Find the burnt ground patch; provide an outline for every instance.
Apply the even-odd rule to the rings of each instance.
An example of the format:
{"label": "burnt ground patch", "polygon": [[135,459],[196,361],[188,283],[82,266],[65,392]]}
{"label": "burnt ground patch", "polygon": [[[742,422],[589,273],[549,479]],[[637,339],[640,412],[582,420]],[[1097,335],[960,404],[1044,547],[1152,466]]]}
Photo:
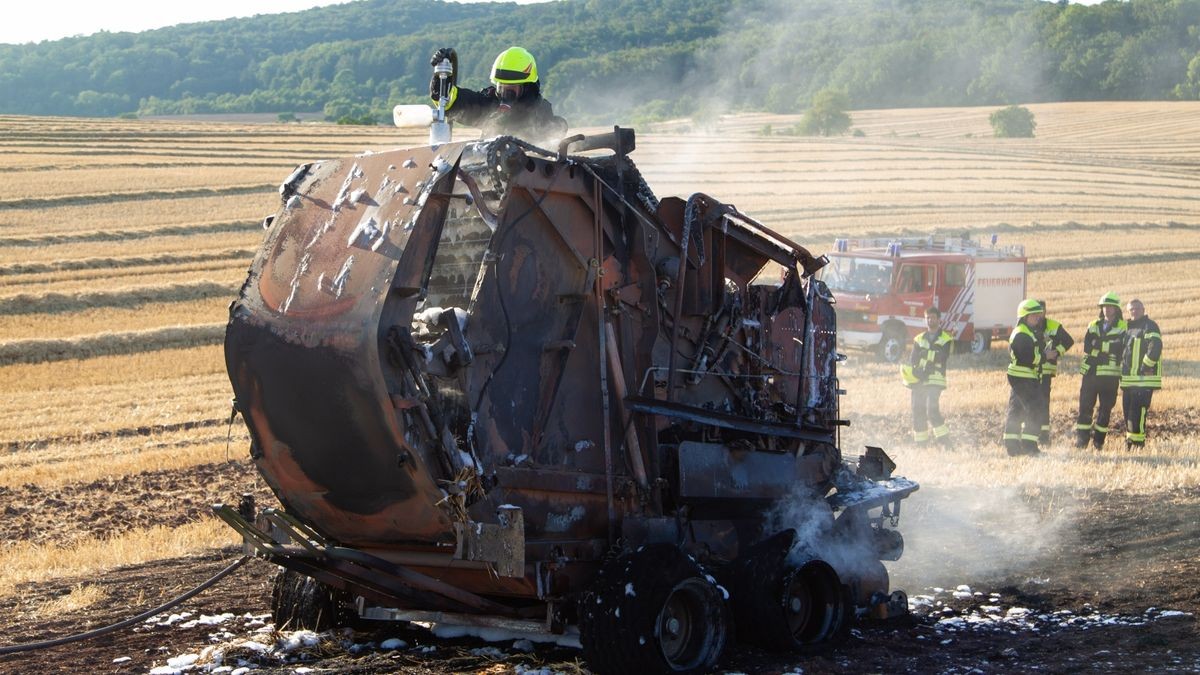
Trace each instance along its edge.
{"label": "burnt ground patch", "polygon": [[[900,621],[858,624],[845,645],[808,654],[775,654],[736,644],[727,652],[720,669],[756,673],[954,672],[1185,672],[1200,669],[1197,615],[1200,611],[1200,567],[1192,543],[1200,533],[1200,495],[1183,492],[1161,495],[1109,494],[1095,496],[1080,504],[1073,537],[1066,537],[1027,567],[1006,576],[964,577],[960,588],[909,589],[914,615]],[[142,626],[74,645],[0,657],[0,671],[52,673],[101,672],[146,672],[177,656],[253,633],[268,610],[273,567],[253,560],[215,587],[172,611],[193,617],[227,615],[234,617],[219,625],[182,621]],[[241,555],[234,548],[201,556],[171,559],[117,569],[89,579],[65,578],[25,585],[0,603],[0,614],[6,617],[5,644],[45,640],[101,626],[132,616],[199,584]],[[539,645],[530,652],[514,648],[512,642],[489,644],[471,638],[441,639],[412,626],[386,624],[352,633],[328,634],[320,647],[260,662],[259,673],[285,673],[302,665],[325,671],[364,673],[485,673],[542,668],[579,673],[580,651]],[[251,491],[267,498],[248,465],[233,462],[197,467],[186,472],[155,472],[111,483],[100,481],[60,490],[43,504],[71,529],[102,521],[93,502],[102,495],[125,504],[125,518],[141,509],[161,520],[163,513],[180,509],[179,521],[204,517],[217,484],[226,492]],[[33,611],[83,583],[100,587],[105,599],[85,610],[41,618]],[[390,650],[376,648],[387,638],[400,638],[405,646]],[[20,537],[5,515],[5,538]]]}

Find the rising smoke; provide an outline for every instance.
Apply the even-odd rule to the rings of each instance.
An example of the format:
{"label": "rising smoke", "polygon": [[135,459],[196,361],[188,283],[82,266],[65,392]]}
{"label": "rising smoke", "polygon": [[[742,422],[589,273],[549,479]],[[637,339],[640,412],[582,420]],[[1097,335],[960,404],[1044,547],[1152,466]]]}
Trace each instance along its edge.
{"label": "rising smoke", "polygon": [[929,587],[953,587],[961,583],[1019,584],[1029,580],[1029,571],[1055,555],[1057,550],[1070,544],[1075,535],[1076,505],[1070,500],[1025,497],[1018,488],[975,485],[954,487],[926,487],[905,501],[899,528],[905,538],[905,552],[899,561],[888,565],[894,586],[914,592]]}
{"label": "rising smoke", "polygon": [[[995,488],[971,485],[951,488],[925,487],[903,501],[897,529],[904,537],[905,547],[900,560],[886,563],[893,588],[915,593],[931,587],[953,588],[959,584],[1018,585],[1030,580],[1028,570],[1045,567],[1044,562],[1072,541],[1076,511],[1074,503],[1024,497],[1017,488]],[[858,529],[859,536],[850,536],[844,532],[835,536],[834,518],[823,498],[807,488],[798,488],[775,505],[766,515],[765,531],[772,532],[792,528],[797,531],[796,545],[791,554],[794,562],[814,557],[827,561],[843,579],[872,574],[873,542]]]}

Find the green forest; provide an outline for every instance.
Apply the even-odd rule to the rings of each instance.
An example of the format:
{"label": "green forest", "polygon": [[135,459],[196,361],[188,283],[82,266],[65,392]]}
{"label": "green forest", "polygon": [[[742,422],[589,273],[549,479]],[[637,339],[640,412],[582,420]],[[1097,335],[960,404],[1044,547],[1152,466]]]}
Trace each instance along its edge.
{"label": "green forest", "polygon": [[1091,6],[1034,0],[566,0],[534,5],[503,3],[461,4],[436,0],[361,0],[299,12],[183,25],[139,33],[107,33],[22,45],[0,45],[0,113],[93,116],[255,112],[322,112],[330,119],[389,120],[392,105],[427,100],[430,55],[437,47],[452,46],[459,52],[460,86],[484,88],[494,54],[511,45],[525,46],[537,56],[544,93],[560,112],[576,123],[631,123],[669,117],[749,110],[801,113],[823,89],[843,92],[854,108],[1021,104],[1044,101],[1182,99],[1200,98],[1200,0],[1110,0]]}

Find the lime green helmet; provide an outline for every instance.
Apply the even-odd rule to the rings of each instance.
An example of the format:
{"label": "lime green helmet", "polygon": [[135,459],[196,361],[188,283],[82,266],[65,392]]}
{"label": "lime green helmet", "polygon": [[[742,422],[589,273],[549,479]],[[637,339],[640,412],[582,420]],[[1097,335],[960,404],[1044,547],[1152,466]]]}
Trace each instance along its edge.
{"label": "lime green helmet", "polygon": [[1018,309],[1018,318],[1023,318],[1031,314],[1040,313],[1044,311],[1043,307],[1039,301],[1035,299],[1026,299],[1019,304]]}
{"label": "lime green helmet", "polygon": [[1119,296],[1114,292],[1108,292],[1100,298],[1098,305],[1099,307],[1108,306],[1113,306],[1120,309],[1122,305]]}
{"label": "lime green helmet", "polygon": [[509,84],[521,84],[538,82],[538,73],[536,63],[533,56],[526,49],[519,47],[510,47],[499,54],[494,62],[491,73],[491,81],[494,85]]}

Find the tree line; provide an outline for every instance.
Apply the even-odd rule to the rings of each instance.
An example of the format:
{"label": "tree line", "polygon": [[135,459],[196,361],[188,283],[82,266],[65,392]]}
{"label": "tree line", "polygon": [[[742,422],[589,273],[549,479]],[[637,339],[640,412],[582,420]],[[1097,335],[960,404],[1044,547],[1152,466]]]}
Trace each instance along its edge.
{"label": "tree line", "polygon": [[444,45],[460,51],[461,85],[483,88],[493,56],[508,45],[524,45],[537,56],[546,96],[575,123],[632,123],[668,117],[748,110],[799,112],[809,107],[820,91],[842,91],[855,108],[1007,104],[1075,100],[1200,99],[1200,0],[1110,0],[1091,6],[1036,0],[648,0],[570,0],[534,5],[505,3],[463,4],[433,0],[361,0],[301,12],[189,24],[138,33],[106,33],[24,45],[0,45],[0,114],[89,115],[323,111],[329,119],[388,120],[392,105],[427,100],[430,53]]}

